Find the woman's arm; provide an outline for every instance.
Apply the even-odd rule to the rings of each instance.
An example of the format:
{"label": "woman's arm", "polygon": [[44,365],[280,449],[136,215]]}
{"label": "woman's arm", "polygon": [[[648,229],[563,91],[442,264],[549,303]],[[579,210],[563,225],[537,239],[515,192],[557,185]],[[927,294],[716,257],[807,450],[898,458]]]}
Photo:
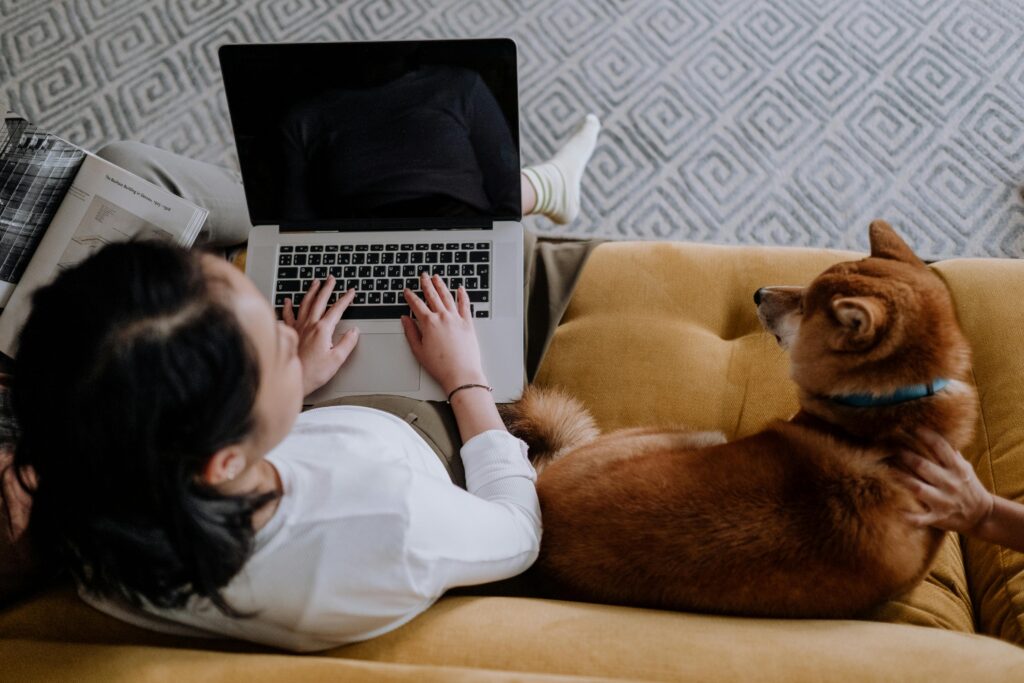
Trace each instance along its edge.
{"label": "woman's arm", "polygon": [[[468,296],[461,286],[454,297],[439,276],[429,276],[425,272],[420,275],[423,300],[406,288],[405,297],[414,317],[403,316],[402,323],[408,341],[415,357],[449,396],[463,443],[488,430],[506,430],[493,401],[483,369]],[[460,389],[452,395],[453,391],[467,385],[480,385]]]}
{"label": "woman's arm", "polygon": [[970,464],[941,436],[928,430],[922,430],[917,434],[925,449],[923,455],[906,451],[901,454],[901,460],[914,476],[904,475],[904,481],[927,511],[920,513],[907,513],[908,520],[919,526],[933,526],[971,536],[987,542],[1024,552],[1024,505],[996,496],[985,489]]}

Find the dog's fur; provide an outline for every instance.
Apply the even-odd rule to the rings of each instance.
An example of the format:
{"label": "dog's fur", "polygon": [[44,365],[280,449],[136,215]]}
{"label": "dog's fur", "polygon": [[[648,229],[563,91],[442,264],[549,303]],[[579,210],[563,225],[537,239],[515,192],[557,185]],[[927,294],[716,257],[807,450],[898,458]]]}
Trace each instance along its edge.
{"label": "dog's fur", "polygon": [[[882,220],[870,226],[871,257],[830,267],[807,286],[760,289],[759,319],[791,354],[791,377],[798,386],[801,409],[791,420],[775,422],[759,433],[726,444],[722,435],[647,428],[622,430],[599,437],[590,415],[570,398],[533,391],[514,409],[513,430],[529,440],[543,434],[540,462],[547,465],[537,480],[544,524],[541,553],[534,570],[549,594],[584,600],[695,611],[782,617],[850,617],[910,588],[925,576],[944,534],[932,528],[917,528],[906,522],[901,511],[920,509],[914,497],[894,476],[899,449],[914,444],[913,431],[924,426],[942,434],[957,449],[968,444],[977,417],[977,396],[969,381],[971,355],[944,284]],[[904,386],[926,382],[945,377],[951,384],[935,395],[886,407],[847,407],[829,398],[839,394],[887,395]]]}

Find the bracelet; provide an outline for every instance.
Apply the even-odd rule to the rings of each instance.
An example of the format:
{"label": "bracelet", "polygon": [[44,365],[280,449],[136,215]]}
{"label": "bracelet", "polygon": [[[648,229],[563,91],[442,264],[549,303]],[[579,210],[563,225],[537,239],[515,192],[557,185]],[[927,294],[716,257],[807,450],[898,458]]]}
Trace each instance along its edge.
{"label": "bracelet", "polygon": [[488,390],[489,392],[493,392],[493,388],[489,386],[483,384],[473,383],[468,383],[457,387],[450,392],[447,397],[447,401],[450,405],[453,395],[460,391],[464,389],[475,388],[480,388]]}

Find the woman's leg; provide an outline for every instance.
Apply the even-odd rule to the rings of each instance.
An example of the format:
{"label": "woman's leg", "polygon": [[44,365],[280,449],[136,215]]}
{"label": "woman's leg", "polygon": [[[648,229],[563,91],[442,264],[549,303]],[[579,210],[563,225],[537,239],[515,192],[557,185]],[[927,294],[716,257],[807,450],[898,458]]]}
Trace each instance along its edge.
{"label": "woman's leg", "polygon": [[579,212],[581,183],[586,165],[594,151],[600,127],[599,119],[593,114],[588,114],[575,132],[551,159],[546,162],[523,169],[521,175],[522,197],[522,215],[538,214],[545,215],[557,224],[566,224],[575,219]]}
{"label": "woman's leg", "polygon": [[104,146],[97,155],[208,210],[209,216],[196,241],[196,245],[219,247],[235,246],[247,241],[251,225],[240,176],[231,170],[215,165],[197,161],[140,142],[117,142]]}

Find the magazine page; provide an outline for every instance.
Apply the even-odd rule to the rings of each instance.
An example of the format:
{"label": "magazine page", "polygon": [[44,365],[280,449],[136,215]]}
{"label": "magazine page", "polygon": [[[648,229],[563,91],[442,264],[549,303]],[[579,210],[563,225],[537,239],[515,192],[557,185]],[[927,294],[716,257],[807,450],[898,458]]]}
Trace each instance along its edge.
{"label": "magazine page", "polygon": [[179,197],[92,154],[87,155],[44,235],[18,286],[0,317],[0,351],[11,357],[15,356],[16,337],[27,317],[32,291],[49,282],[62,270],[80,261],[107,243],[141,237],[159,237],[189,248],[194,242],[209,212]]}
{"label": "magazine page", "polygon": [[5,112],[0,127],[0,308],[4,307],[21,279],[50,222],[62,201],[86,155],[85,151],[40,129],[23,118],[11,112]]}

